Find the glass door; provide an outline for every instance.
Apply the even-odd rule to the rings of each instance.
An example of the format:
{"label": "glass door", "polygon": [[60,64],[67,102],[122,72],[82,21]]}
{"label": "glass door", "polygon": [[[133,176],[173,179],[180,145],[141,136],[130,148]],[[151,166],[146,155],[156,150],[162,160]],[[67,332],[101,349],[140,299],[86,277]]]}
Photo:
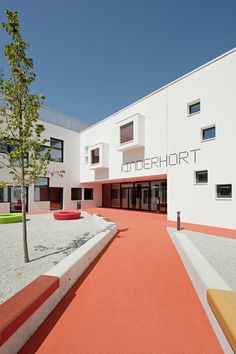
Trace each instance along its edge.
{"label": "glass door", "polygon": [[[10,187],[10,212],[20,212],[22,211],[21,196],[21,191],[20,187]],[[26,193],[26,212],[28,209],[28,188],[25,189]]]}
{"label": "glass door", "polygon": [[50,210],[59,210],[63,208],[63,188],[54,187],[50,187]]}

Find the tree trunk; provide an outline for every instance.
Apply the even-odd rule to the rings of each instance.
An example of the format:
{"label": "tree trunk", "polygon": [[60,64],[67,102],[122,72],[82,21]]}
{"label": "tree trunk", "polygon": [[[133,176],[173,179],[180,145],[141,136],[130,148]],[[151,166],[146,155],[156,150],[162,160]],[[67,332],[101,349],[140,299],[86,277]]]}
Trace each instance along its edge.
{"label": "tree trunk", "polygon": [[25,191],[25,187],[23,186],[21,186],[21,195],[22,213],[22,217],[23,235],[23,243],[24,259],[26,263],[29,262],[28,248],[27,239],[27,233],[26,216],[26,204]]}

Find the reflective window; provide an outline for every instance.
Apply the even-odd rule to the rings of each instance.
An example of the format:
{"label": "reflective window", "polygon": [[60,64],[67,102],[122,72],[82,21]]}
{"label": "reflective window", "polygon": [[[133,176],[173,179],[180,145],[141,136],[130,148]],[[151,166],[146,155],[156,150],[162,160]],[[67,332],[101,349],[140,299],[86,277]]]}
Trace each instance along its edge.
{"label": "reflective window", "polygon": [[196,102],[192,104],[189,104],[188,108],[190,110],[188,111],[189,115],[200,112],[200,101],[198,102]]}
{"label": "reflective window", "polygon": [[216,134],[216,130],[215,126],[213,126],[208,128],[202,129],[202,140],[206,140],[215,138]]}
{"label": "reflective window", "polygon": [[45,177],[40,177],[36,183],[35,182],[34,191],[34,201],[48,201],[50,200],[49,193],[49,178]]}
{"label": "reflective window", "polygon": [[81,200],[82,198],[82,188],[71,188],[71,200]]}
{"label": "reflective window", "polygon": [[51,158],[52,161],[61,162],[63,162],[63,141],[58,139],[52,138],[50,138],[50,142],[51,152],[50,154]]}
{"label": "reflective window", "polygon": [[95,164],[99,163],[99,148],[98,148],[91,150],[91,164]]}
{"label": "reflective window", "polygon": [[120,142],[121,144],[124,143],[128,142],[133,140],[133,122],[129,122],[131,123],[128,123],[120,127]]}
{"label": "reflective window", "polygon": [[204,171],[196,171],[195,174],[195,182],[198,184],[204,183],[208,183],[208,171],[206,170]]}
{"label": "reflective window", "polygon": [[91,188],[85,188],[84,191],[84,200],[93,200],[93,189]]}
{"label": "reflective window", "polygon": [[0,188],[0,203],[9,202],[9,194],[7,186],[6,188]]}
{"label": "reflective window", "polygon": [[232,185],[230,184],[222,184],[220,185],[216,185],[216,188],[217,198],[232,198]]}

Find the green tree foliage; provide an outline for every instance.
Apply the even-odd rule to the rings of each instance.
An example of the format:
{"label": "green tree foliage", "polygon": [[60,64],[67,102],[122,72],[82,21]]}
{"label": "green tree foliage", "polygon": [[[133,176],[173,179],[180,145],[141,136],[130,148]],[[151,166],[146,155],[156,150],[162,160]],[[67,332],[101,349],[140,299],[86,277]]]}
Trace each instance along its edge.
{"label": "green tree foliage", "polygon": [[40,176],[45,176],[50,162],[50,150],[41,146],[47,144],[47,140],[43,138],[44,126],[38,122],[39,112],[43,97],[42,95],[34,94],[30,93],[30,85],[34,82],[36,77],[33,71],[33,60],[27,57],[26,50],[29,44],[24,41],[20,32],[20,27],[18,17],[18,13],[6,10],[7,22],[0,25],[11,38],[10,44],[5,45],[4,54],[7,58],[10,70],[9,76],[6,80],[2,71],[0,79],[0,92],[2,100],[2,106],[0,112],[0,168],[7,168],[10,176],[10,181],[0,181],[2,186],[19,186],[21,189],[21,197],[23,221],[23,236],[24,256],[25,262],[29,261],[27,242],[26,211],[26,188],[36,182]]}

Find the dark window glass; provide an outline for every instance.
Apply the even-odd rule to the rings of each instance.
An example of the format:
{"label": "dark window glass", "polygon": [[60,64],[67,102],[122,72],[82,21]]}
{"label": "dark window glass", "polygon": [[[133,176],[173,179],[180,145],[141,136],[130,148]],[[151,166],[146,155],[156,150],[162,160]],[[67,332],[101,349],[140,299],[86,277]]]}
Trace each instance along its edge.
{"label": "dark window glass", "polygon": [[51,154],[50,152],[51,160],[54,161],[59,162],[63,162],[63,141],[58,139],[52,138],[50,140]]}
{"label": "dark window glass", "polygon": [[48,201],[50,200],[49,193],[49,178],[45,177],[40,177],[36,183],[35,182],[34,193],[34,201]]}
{"label": "dark window glass", "polygon": [[202,132],[202,138],[203,140],[207,140],[210,139],[215,138],[216,134],[216,129],[215,127],[211,127],[209,128],[203,129]]}
{"label": "dark window glass", "polygon": [[91,164],[95,164],[99,163],[99,148],[95,148],[97,149],[91,150]]}
{"label": "dark window glass", "polygon": [[204,171],[196,171],[196,183],[207,183],[208,181],[208,171],[206,170]]}
{"label": "dark window glass", "polygon": [[105,207],[110,207],[110,202],[111,188],[111,184],[103,184],[102,187],[102,206]]}
{"label": "dark window glass", "polygon": [[199,112],[200,112],[200,102],[200,101],[193,104],[189,105],[189,114],[193,114]]}
{"label": "dark window glass", "polygon": [[230,184],[221,184],[223,185],[218,185],[216,186],[217,192],[217,198],[232,198],[232,185]]}
{"label": "dark window glass", "polygon": [[120,127],[120,142],[121,144],[124,143],[128,142],[133,140],[133,122],[129,122],[131,123],[128,123]]}
{"label": "dark window glass", "polygon": [[81,200],[82,198],[82,188],[71,188],[71,200]]}
{"label": "dark window glass", "polygon": [[84,191],[84,200],[93,200],[93,189],[91,188],[85,188]]}
{"label": "dark window glass", "polygon": [[7,202],[9,202],[9,192],[8,188],[0,188],[0,203]]}

